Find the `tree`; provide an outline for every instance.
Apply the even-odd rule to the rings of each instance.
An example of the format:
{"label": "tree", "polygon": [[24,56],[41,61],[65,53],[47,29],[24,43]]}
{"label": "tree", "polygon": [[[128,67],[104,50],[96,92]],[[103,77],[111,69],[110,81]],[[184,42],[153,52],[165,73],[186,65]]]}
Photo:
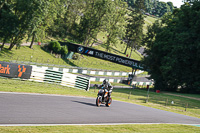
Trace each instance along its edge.
{"label": "tree", "polygon": [[[173,12],[174,7],[173,6],[172,2],[166,2],[168,3],[162,2],[161,2],[158,0],[144,0],[144,3],[145,11],[151,14],[156,16],[161,17],[166,13],[169,12]],[[136,6],[136,2],[138,1],[134,0],[123,0],[126,1],[128,3],[129,7],[130,8],[134,9]]]}
{"label": "tree", "polygon": [[[27,30],[28,32],[28,37],[29,35],[28,39],[29,41],[29,39],[32,35],[32,40],[30,46],[31,49],[33,45],[33,41],[34,43],[36,36],[37,38],[37,35],[42,27],[44,27],[43,24],[44,26],[44,21],[46,21],[45,18],[49,10],[48,9],[49,5],[50,7],[50,3],[46,3],[43,1],[35,1],[34,4],[36,6],[32,6],[32,8],[30,10],[32,9],[33,10],[32,13],[32,19],[31,17],[28,23],[28,25],[29,25]],[[44,30],[45,29],[41,30],[44,31]]]}
{"label": "tree", "polygon": [[80,36],[81,41],[83,41],[83,45],[84,45],[88,46],[91,42],[93,40],[97,41],[97,35],[99,31],[101,31],[102,26],[104,22],[102,21],[106,20],[104,18],[108,15],[110,10],[110,5],[115,1],[107,0],[92,0],[88,1],[85,1],[86,5],[86,9],[87,8],[81,17],[79,28],[80,28],[79,33],[81,33]]}
{"label": "tree", "polygon": [[5,43],[6,42],[10,40],[12,36],[12,34],[16,31],[16,27],[18,20],[18,19],[13,11],[14,9],[14,3],[13,1],[9,1],[9,2],[5,0],[0,2],[1,7],[0,10],[0,38],[2,39],[3,43],[1,47],[3,48]]}
{"label": "tree", "polygon": [[16,18],[14,24],[15,24],[14,29],[16,30],[13,30],[13,34],[11,34],[11,40],[9,50],[11,50],[15,45],[19,45],[20,44],[22,39],[24,38],[27,33],[28,28],[29,30],[30,25],[34,20],[36,25],[37,22],[38,24],[38,21],[36,21],[35,22],[36,17],[33,16],[37,14],[33,14],[42,7],[39,6],[45,4],[41,1],[28,1],[16,0],[15,4],[14,2],[13,5],[13,12]]}
{"label": "tree", "polygon": [[51,27],[51,26],[55,24],[54,21],[55,20],[56,20],[58,16],[61,17],[64,12],[64,4],[62,0],[52,0],[48,1],[44,0],[38,1],[37,0],[34,2],[35,6],[31,8],[34,10],[32,14],[32,17],[29,22],[28,34],[29,38],[28,39],[32,36],[32,40],[30,46],[31,49],[33,45],[33,43],[35,40],[36,37],[38,40],[43,39],[46,35],[47,29]]}
{"label": "tree", "polygon": [[144,0],[136,0],[135,7],[135,9],[131,10],[130,9],[130,14],[129,12],[127,21],[128,23],[126,29],[126,34],[125,39],[127,42],[127,46],[124,53],[126,54],[127,48],[130,47],[131,47],[131,54],[130,52],[129,57],[130,59],[133,49],[136,49],[140,47],[141,45],[143,34],[143,30],[144,18],[143,11],[145,7],[144,6]]}
{"label": "tree", "polygon": [[60,7],[54,8],[57,10],[59,10],[58,16],[57,17],[54,21],[54,24],[49,28],[48,29],[48,34],[53,37],[58,37],[65,38],[66,36],[70,37],[71,36],[76,39],[80,37],[78,34],[79,34],[79,30],[78,32],[79,26],[79,22],[84,13],[87,8],[86,9],[86,4],[85,0],[61,0],[60,2],[63,7],[62,11],[61,9],[60,11]]}
{"label": "tree", "polygon": [[75,22],[79,20],[87,8],[85,2],[86,4],[85,0],[69,0],[67,3],[67,9],[64,17],[64,21],[66,24],[67,32],[71,33],[74,28],[77,28],[75,27],[77,23]]}
{"label": "tree", "polygon": [[125,55],[126,53],[128,48],[131,47],[131,43],[133,43],[134,37],[134,31],[135,27],[134,22],[135,24],[134,19],[134,18],[136,15],[131,9],[129,13],[128,12],[127,22],[126,29],[125,38],[124,38],[126,43],[127,43],[124,53]]}
{"label": "tree", "polygon": [[200,59],[199,55],[200,47],[200,39],[199,41],[200,33],[200,24],[199,26],[200,20],[200,2],[194,2],[190,5],[186,4],[181,6],[180,10],[178,10],[174,13],[168,17],[165,17],[165,21],[160,24],[155,24],[150,28],[149,32],[154,33],[152,37],[150,33],[146,36],[146,43],[148,43],[147,48],[145,52],[148,56],[144,58],[144,62],[146,69],[150,72],[151,76],[155,81],[155,88],[165,90],[172,91],[176,91],[178,90],[183,92],[192,93],[200,93],[200,71],[199,69],[200,65],[199,61]]}
{"label": "tree", "polygon": [[16,45],[20,44],[22,39],[25,37],[27,30],[29,27],[29,23],[32,19],[33,18],[32,15],[34,11],[33,7],[34,8],[35,6],[37,10],[37,4],[33,3],[36,1],[28,1],[16,0],[15,4],[14,2],[13,4],[14,8],[13,9],[14,14],[16,18],[15,23],[14,21],[15,26],[15,30],[13,32],[11,39],[9,50],[10,50]]}
{"label": "tree", "polygon": [[[3,2],[5,3],[0,3],[1,20],[0,21],[0,35],[2,39],[3,37],[3,44],[7,41],[11,40],[10,41],[10,45],[9,49],[11,50],[15,45],[19,45],[24,38],[25,38],[27,34],[30,38],[32,35],[32,42],[34,41],[36,35],[41,36],[42,31],[44,35],[45,28],[49,27],[50,23],[53,22],[55,15],[58,10],[56,9],[62,9],[63,5],[59,4],[61,0],[48,0],[50,1],[43,0],[37,1],[39,0],[29,0],[25,1],[21,0],[7,0]],[[60,6],[59,8],[56,6]],[[30,47],[32,47],[32,43],[31,45]]]}
{"label": "tree", "polygon": [[106,13],[106,10],[103,9],[104,7],[103,1],[99,0],[95,1],[96,0],[91,0],[86,2],[87,9],[86,10],[82,16],[80,22],[80,32],[83,34],[80,34],[80,37],[83,42],[84,45],[88,46],[91,40],[97,35],[97,31],[101,24],[101,21],[103,17]]}
{"label": "tree", "polygon": [[111,44],[115,44],[117,42],[118,38],[123,38],[125,34],[125,20],[126,10],[127,6],[126,3],[125,3],[120,0],[116,0],[112,2],[109,7],[110,7],[109,14],[107,14],[105,18],[106,20],[104,21],[105,29],[108,35],[107,36],[106,47],[107,51],[108,51]]}
{"label": "tree", "polygon": [[170,12],[173,12],[174,8],[173,3],[171,2],[167,2],[168,5],[170,9]]}
{"label": "tree", "polygon": [[133,8],[135,1],[136,0],[125,0],[123,1],[127,2],[128,6]]}

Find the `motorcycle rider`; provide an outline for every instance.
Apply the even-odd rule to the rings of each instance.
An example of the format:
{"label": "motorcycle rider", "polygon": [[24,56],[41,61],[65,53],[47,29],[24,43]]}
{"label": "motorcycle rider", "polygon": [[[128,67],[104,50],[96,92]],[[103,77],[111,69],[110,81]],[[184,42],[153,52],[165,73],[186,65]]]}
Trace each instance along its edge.
{"label": "motorcycle rider", "polygon": [[[109,83],[109,81],[106,79],[103,80],[103,83],[100,85],[100,87],[103,87],[105,89],[105,91],[108,91],[108,97],[110,97],[111,96],[112,90],[113,89],[113,86]],[[104,95],[103,95],[103,98],[104,98]],[[105,94],[105,93],[104,93]]]}

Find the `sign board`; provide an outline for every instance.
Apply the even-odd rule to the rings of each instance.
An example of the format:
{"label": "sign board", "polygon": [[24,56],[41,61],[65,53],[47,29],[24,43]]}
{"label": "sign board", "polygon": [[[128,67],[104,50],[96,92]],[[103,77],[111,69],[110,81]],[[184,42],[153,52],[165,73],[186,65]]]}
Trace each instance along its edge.
{"label": "sign board", "polygon": [[0,76],[12,78],[19,78],[26,79],[30,79],[32,68],[32,66],[24,65],[13,63],[4,62],[0,61]]}
{"label": "sign board", "polygon": [[62,45],[67,45],[69,51],[75,52],[78,53],[85,55],[91,56],[97,58],[110,61],[111,62],[112,62],[123,65],[134,68],[143,70],[143,66],[142,68],[140,61],[136,60],[121,56],[113,54],[103,51],[102,51],[95,49],[87,47],[80,45],[67,42],[58,42]]}

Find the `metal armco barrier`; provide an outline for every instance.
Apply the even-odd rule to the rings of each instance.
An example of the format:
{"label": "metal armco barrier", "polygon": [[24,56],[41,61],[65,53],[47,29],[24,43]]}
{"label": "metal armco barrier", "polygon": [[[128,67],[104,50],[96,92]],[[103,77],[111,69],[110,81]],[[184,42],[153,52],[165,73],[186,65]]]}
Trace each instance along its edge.
{"label": "metal armco barrier", "polygon": [[0,61],[0,76],[4,77],[15,78],[30,79],[31,72],[32,70],[32,66],[26,65],[24,65],[13,63],[4,62]]}

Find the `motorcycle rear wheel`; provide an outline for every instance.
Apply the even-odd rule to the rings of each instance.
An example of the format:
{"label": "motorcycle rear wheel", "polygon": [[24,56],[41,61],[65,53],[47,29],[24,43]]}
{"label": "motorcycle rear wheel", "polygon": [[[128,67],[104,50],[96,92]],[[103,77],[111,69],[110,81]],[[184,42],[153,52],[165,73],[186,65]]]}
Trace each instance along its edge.
{"label": "motorcycle rear wheel", "polygon": [[106,102],[106,106],[109,107],[110,107],[110,106],[112,102],[112,98],[110,97],[108,101]]}
{"label": "motorcycle rear wheel", "polygon": [[100,100],[100,98],[98,96],[96,99],[96,106],[98,106],[99,107],[101,103]]}

